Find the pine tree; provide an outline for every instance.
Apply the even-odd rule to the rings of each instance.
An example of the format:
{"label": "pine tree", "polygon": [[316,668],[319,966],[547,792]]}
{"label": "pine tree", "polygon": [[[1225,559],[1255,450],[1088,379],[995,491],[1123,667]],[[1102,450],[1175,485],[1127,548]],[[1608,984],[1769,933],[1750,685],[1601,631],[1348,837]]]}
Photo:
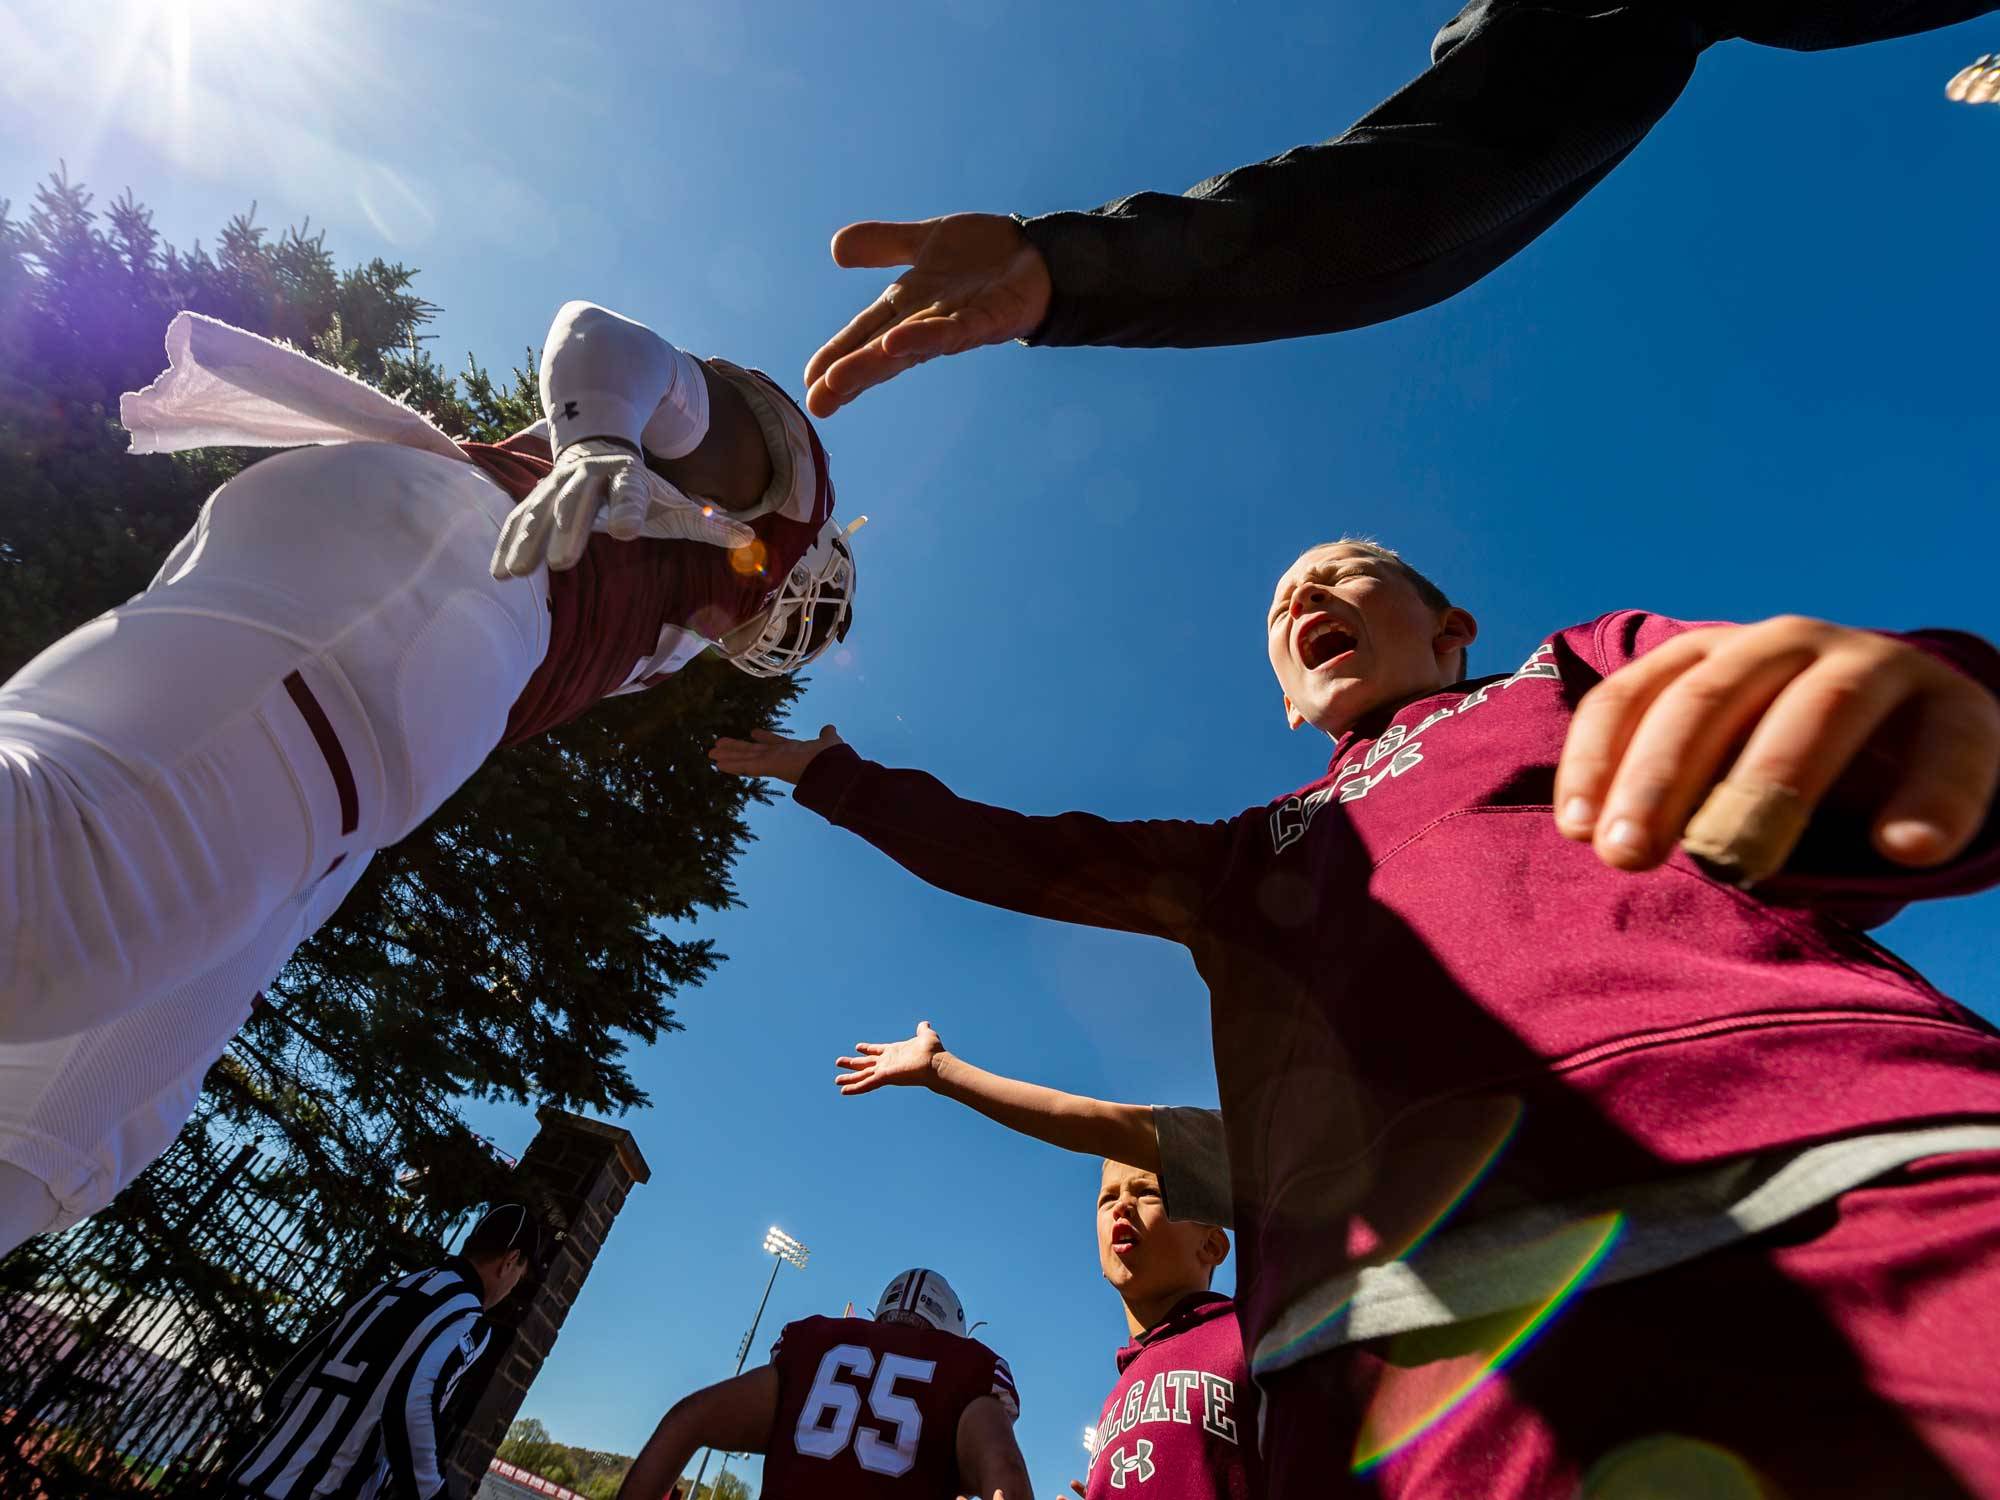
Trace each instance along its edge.
{"label": "pine tree", "polygon": [[[456,1114],[466,1098],[507,1099],[617,1114],[646,1102],[622,1058],[632,1038],[649,1045],[681,1025],[669,1003],[722,958],[688,927],[697,914],[734,903],[729,866],[747,837],[743,813],[753,785],[712,774],[704,753],[714,736],[774,724],[796,689],[699,660],[660,689],[610,702],[540,741],[499,753],[421,829],[380,855],[333,919],[302,948],[207,1084],[201,1112],[182,1140],[199,1151],[254,1134],[282,1151],[301,1191],[309,1184],[333,1227],[395,1224],[421,1239],[494,1190],[497,1165]],[[414,291],[415,270],[380,260],[338,271],[323,234],[299,226],[271,238],[248,211],[229,222],[212,251],[168,247],[128,190],[99,214],[86,190],[59,171],[38,188],[24,220],[0,199],[0,681],[68,629],[139,591],[215,485],[259,454],[225,451],[133,458],[115,421],[117,395],[158,375],[167,320],[184,307],[290,342],[409,401],[456,435],[493,440],[538,414],[533,355],[501,381],[473,360],[453,379],[424,347],[437,308]],[[523,309],[524,332],[537,337],[543,309]]]}

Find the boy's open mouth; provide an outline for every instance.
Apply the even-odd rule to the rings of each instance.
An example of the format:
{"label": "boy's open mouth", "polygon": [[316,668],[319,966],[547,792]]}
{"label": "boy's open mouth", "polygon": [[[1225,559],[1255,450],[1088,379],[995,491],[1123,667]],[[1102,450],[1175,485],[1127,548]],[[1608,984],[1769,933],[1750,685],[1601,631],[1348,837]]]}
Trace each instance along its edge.
{"label": "boy's open mouth", "polygon": [[1111,1248],[1114,1254],[1124,1256],[1137,1246],[1139,1235],[1137,1229],[1128,1222],[1122,1220],[1114,1225],[1111,1237]]}
{"label": "boy's open mouth", "polygon": [[1303,627],[1297,638],[1296,651],[1301,664],[1310,672],[1349,653],[1355,647],[1355,639],[1331,620],[1323,617]]}

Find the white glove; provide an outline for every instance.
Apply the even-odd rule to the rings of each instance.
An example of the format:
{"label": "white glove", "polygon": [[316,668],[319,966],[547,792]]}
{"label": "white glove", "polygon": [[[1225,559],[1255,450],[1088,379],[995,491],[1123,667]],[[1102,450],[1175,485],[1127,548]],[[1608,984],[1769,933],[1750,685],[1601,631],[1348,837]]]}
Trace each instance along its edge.
{"label": "white glove", "polygon": [[530,576],[545,560],[551,572],[571,569],[581,560],[592,530],[603,530],[621,542],[639,537],[695,541],[723,547],[741,547],[755,539],[751,526],[729,519],[710,503],[691,499],[650,469],[624,445],[604,439],[586,439],[563,449],[553,470],[512,511],[503,525],[491,565],[495,579]]}

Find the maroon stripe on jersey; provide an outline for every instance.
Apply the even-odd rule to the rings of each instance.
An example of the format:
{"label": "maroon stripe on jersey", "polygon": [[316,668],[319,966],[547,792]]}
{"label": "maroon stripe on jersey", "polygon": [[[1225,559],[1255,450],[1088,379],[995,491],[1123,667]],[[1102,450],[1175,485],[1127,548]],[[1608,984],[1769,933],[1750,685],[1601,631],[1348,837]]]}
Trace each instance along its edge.
{"label": "maroon stripe on jersey", "polygon": [[284,686],[312,734],[327,764],[335,785],[341,812],[341,835],[352,834],[358,827],[358,791],[351,765],[326,713],[299,672],[295,670],[285,677]]}

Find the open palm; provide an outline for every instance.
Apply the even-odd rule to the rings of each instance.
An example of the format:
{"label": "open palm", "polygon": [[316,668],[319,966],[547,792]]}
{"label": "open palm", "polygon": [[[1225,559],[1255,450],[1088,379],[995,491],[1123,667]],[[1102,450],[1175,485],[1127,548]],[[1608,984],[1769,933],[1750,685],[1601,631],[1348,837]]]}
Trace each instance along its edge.
{"label": "open palm", "polygon": [[928,1021],[922,1021],[911,1038],[888,1044],[861,1042],[856,1047],[857,1056],[843,1056],[836,1059],[836,1066],[843,1070],[835,1083],[843,1095],[861,1095],[885,1086],[925,1084],[930,1076],[934,1058],[943,1050],[941,1038]]}
{"label": "open palm", "polygon": [[1047,316],[1052,286],[1046,262],[1015,221],[1002,214],[966,213],[913,222],[864,221],[846,226],[833,238],[832,256],[841,267],[911,267],[811,357],[806,369],[808,409],[816,416],[827,417],[865,390],[930,359],[1030,335]]}

